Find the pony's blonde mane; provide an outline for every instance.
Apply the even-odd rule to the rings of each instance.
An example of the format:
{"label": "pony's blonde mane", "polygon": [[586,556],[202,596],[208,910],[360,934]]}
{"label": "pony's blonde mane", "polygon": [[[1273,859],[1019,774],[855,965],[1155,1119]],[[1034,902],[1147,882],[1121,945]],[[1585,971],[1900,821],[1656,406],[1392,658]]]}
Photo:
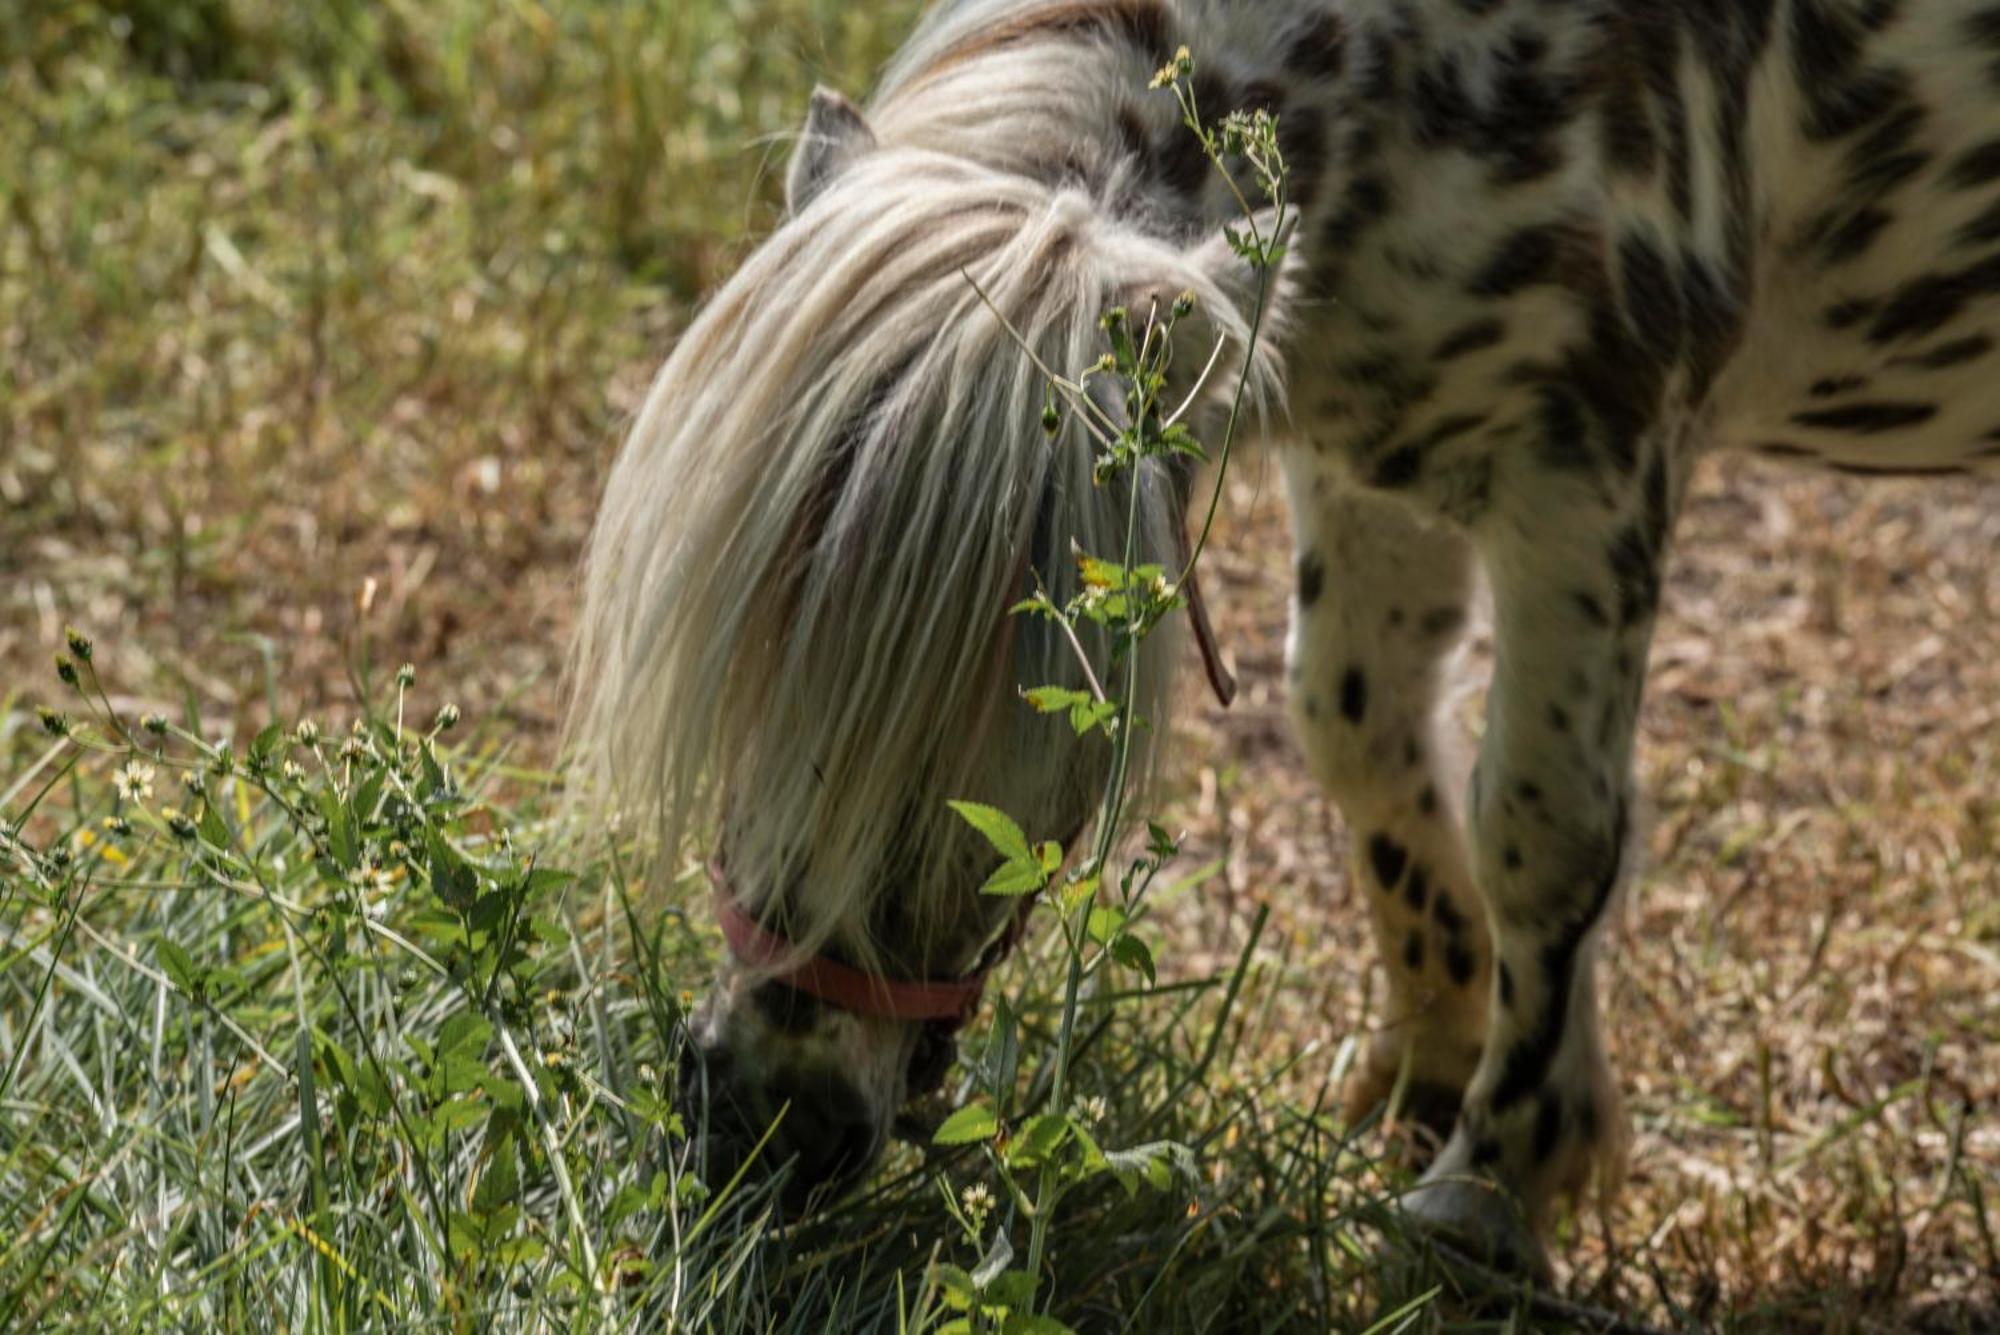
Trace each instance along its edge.
{"label": "pony's blonde mane", "polygon": [[[1104,197],[885,137],[777,232],[710,301],[659,373],[610,477],[589,552],[576,665],[573,741],[629,813],[654,813],[672,866],[690,840],[721,843],[736,891],[803,950],[833,948],[869,967],[964,967],[993,908],[973,892],[994,858],[944,803],[962,797],[1002,805],[1037,838],[1063,838],[1091,808],[1109,749],[1029,710],[1015,686],[1084,681],[1067,643],[1047,624],[1005,613],[1041,577],[1060,599],[1074,586],[1071,546],[1116,555],[1125,537],[1125,488],[1092,485],[1093,444],[1073,423],[1052,440],[1039,429],[1047,382],[1000,316],[1047,366],[1072,374],[1102,354],[1101,312],[1194,292],[1212,335],[1245,345],[1248,310],[1196,253],[1117,223]],[[1184,499],[1161,467],[1144,473],[1142,556],[1172,566]],[[951,938],[958,960],[882,960],[875,928],[891,919],[902,942]],[[1143,711],[1162,726],[1168,644],[1149,642]],[[1101,676],[1108,653],[1089,641]]]}

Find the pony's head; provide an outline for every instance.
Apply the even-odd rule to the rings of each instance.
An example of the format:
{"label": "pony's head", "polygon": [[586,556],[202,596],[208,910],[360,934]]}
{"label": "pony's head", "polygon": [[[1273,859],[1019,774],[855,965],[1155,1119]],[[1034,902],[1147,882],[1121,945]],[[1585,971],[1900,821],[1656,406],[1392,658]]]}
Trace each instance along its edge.
{"label": "pony's head", "polygon": [[[1192,292],[1198,313],[1173,378],[1191,395],[1213,347],[1229,350],[1207,382],[1228,389],[1247,339],[1255,276],[1219,236],[1174,238],[1114,209],[1106,186],[1039,178],[873,130],[850,103],[818,94],[790,172],[790,216],[698,315],[660,372],[610,477],[589,554],[577,667],[576,740],[628,814],[648,820],[671,867],[696,843],[715,858],[719,891],[782,949],[730,954],[696,1013],[684,1089],[704,1091],[712,1146],[742,1149],[784,1112],[765,1158],[795,1163],[794,1193],[852,1178],[874,1161],[905,1098],[942,1080],[951,1056],[947,1023],[872,1013],[788,985],[785,955],[833,961],[880,981],[956,980],[980,967],[1013,908],[977,892],[996,859],[945,803],[966,798],[1005,809],[1036,839],[1074,840],[1089,819],[1108,769],[1109,747],[1025,706],[1019,685],[1084,685],[1076,648],[1056,626],[1007,611],[1039,583],[1061,601],[1077,588],[1075,551],[1120,552],[1130,492],[1092,484],[1096,446],[1073,420],[1051,435],[1042,425],[1049,387],[1036,363],[1073,375],[1106,351],[1100,315],[1122,305],[1138,320]],[[1190,479],[1150,462],[1138,477],[1141,559],[1174,565]],[[1142,711],[1157,723],[1168,670],[1150,662]],[[1110,646],[1087,636],[1080,646],[1103,676]]]}

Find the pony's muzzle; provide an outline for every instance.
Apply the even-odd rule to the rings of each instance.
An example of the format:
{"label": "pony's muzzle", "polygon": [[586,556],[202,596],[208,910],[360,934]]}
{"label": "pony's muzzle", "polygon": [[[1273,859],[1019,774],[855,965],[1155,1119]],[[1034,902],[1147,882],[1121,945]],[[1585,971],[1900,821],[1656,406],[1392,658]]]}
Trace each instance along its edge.
{"label": "pony's muzzle", "polygon": [[759,1078],[746,1071],[725,1047],[705,1048],[691,1042],[682,1055],[678,1101],[683,1118],[700,1135],[707,1184],[718,1188],[748,1164],[750,1177],[782,1177],[781,1200],[787,1213],[803,1213],[858,1180],[870,1168],[882,1149],[886,1131],[863,1092],[840,1071],[818,1066],[776,1071]]}

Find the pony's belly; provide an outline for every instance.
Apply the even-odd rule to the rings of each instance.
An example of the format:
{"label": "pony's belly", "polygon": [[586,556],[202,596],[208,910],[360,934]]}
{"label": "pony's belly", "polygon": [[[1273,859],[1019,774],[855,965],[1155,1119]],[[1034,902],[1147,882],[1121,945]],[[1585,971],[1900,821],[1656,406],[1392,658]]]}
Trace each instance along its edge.
{"label": "pony's belly", "polygon": [[1987,470],[2000,466],[2000,301],[1985,301],[1930,337],[1888,347],[1868,339],[1866,327],[1828,328],[1823,313],[1817,318],[1757,324],[1715,390],[1713,444],[1857,472],[1916,473]]}
{"label": "pony's belly", "polygon": [[[1756,290],[1743,341],[1711,395],[1716,442],[1865,471],[1932,471],[1991,467],[2000,441],[2000,99],[1995,99],[1974,5],[1936,2],[1905,7],[1891,18],[1857,27],[1851,62],[1825,70],[1826,51],[1801,49],[1795,27],[1771,44],[1748,86],[1749,215],[1712,218],[1710,230],[1755,236]],[[1827,120],[1857,107],[1872,113],[1850,132],[1830,133]]]}

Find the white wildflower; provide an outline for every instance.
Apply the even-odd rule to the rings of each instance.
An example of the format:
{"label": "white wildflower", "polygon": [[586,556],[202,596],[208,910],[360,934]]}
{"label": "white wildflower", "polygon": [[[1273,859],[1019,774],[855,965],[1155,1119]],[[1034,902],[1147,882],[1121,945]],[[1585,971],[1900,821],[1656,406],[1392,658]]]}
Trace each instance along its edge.
{"label": "white wildflower", "polygon": [[131,761],[115,774],[114,783],[117,794],[124,801],[137,804],[142,803],[153,795],[153,782],[156,772],[154,766],[137,761]]}

